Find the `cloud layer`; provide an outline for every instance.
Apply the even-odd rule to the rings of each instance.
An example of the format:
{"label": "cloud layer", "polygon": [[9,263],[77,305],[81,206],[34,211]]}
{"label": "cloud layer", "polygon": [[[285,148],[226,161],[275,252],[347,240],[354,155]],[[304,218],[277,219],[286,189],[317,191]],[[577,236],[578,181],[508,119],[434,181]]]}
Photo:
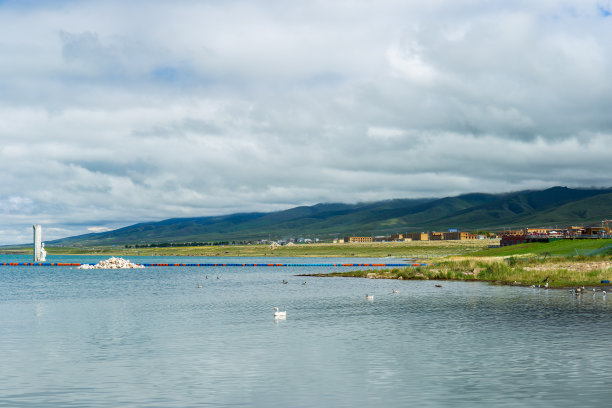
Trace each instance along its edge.
{"label": "cloud layer", "polygon": [[267,211],[320,202],[350,202],[391,198],[445,196],[468,192],[497,192],[553,186],[611,186],[612,86],[611,1],[393,1],[130,1],[0,1],[0,174],[0,244],[29,242],[32,223],[42,223],[46,240],[139,222],[175,217],[212,215],[243,211]]}

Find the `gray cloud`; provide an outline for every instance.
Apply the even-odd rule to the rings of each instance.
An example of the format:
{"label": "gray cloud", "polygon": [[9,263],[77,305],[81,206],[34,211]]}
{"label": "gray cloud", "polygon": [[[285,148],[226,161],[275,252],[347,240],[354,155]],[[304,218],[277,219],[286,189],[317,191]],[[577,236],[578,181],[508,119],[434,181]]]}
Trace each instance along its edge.
{"label": "gray cloud", "polygon": [[0,21],[5,39],[0,45],[0,171],[0,244],[30,241],[32,223],[44,223],[46,239],[173,217],[211,215],[241,211],[267,211],[320,202],[443,196],[475,191],[499,192],[556,185],[609,187],[612,86],[608,78],[612,66],[610,1],[525,2],[449,1],[312,2],[239,0],[226,2],[67,1],[54,6],[14,2],[0,3]]}

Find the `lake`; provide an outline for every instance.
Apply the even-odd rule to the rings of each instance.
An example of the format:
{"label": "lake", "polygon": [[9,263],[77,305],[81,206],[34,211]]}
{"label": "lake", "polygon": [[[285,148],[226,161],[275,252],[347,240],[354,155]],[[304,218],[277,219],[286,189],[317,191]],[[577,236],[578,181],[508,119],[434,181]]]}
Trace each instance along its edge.
{"label": "lake", "polygon": [[[526,407],[609,406],[612,396],[612,295],[588,294],[577,297],[565,291],[491,285],[484,283],[380,280],[349,278],[298,277],[294,275],[356,269],[337,267],[164,267],[116,270],[82,270],[72,267],[50,267],[0,266],[0,407],[356,407]],[[236,258],[173,258],[129,258],[134,262],[234,263]],[[381,262],[374,260],[264,258],[266,263]],[[96,262],[107,257],[72,257],[48,257],[50,262]],[[29,261],[31,257],[0,256],[0,262]],[[287,320],[274,320],[274,306],[287,311]],[[263,259],[240,258],[239,263],[258,263]],[[374,301],[366,301],[365,293],[374,295]]]}

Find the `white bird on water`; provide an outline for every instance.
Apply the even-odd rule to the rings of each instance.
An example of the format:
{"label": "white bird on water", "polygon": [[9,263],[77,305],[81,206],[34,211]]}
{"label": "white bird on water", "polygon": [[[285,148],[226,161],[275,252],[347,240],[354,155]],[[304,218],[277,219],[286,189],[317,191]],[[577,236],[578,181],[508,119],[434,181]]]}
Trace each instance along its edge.
{"label": "white bird on water", "polygon": [[392,293],[395,294],[399,293],[397,290],[393,289],[392,288]]}
{"label": "white bird on water", "polygon": [[372,301],[374,300],[374,296],[372,295],[370,295],[366,294],[366,300]]}
{"label": "white bird on water", "polygon": [[278,307],[274,307],[274,315],[275,319],[286,319],[286,311],[279,311]]}

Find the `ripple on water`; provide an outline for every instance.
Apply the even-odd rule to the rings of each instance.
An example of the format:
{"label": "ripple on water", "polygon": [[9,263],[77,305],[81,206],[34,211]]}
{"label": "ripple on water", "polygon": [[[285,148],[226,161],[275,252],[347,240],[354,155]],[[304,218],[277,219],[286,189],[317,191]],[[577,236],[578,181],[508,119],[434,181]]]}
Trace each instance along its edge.
{"label": "ripple on water", "polygon": [[[460,282],[442,282],[442,288],[436,288],[433,281],[395,281],[360,279],[295,277],[295,273],[309,273],[308,268],[297,270],[289,268],[149,268],[142,270],[85,271],[59,267],[14,268],[0,273],[0,355],[4,356],[0,371],[0,406],[165,406],[239,405],[268,407],[301,406],[550,406],[605,405],[610,397],[612,355],[609,350],[611,304],[601,296],[583,295],[579,299],[564,292]],[[273,306],[287,311],[287,321],[274,321]],[[374,294],[374,301],[366,301],[365,294]]]}

